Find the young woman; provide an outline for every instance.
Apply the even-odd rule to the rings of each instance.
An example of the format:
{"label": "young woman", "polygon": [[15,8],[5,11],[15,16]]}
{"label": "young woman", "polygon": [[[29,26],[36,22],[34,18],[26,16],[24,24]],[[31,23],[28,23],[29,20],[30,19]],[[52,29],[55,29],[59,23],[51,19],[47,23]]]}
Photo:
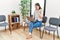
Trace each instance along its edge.
{"label": "young woman", "polygon": [[34,16],[33,14],[35,21],[33,23],[32,20],[29,24],[29,33],[27,37],[27,39],[28,39],[32,38],[32,34],[33,28],[41,27],[42,25],[42,17],[43,17],[42,13],[42,9],[40,5],[38,4],[40,3],[36,3],[35,6]]}

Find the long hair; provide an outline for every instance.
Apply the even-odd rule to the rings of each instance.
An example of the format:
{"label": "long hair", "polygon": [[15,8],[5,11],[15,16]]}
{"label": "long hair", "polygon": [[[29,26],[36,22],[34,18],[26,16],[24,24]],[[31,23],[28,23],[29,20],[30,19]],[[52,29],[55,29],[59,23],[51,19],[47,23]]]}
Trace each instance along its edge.
{"label": "long hair", "polygon": [[39,3],[34,4],[37,6],[39,6],[39,9],[42,9]]}

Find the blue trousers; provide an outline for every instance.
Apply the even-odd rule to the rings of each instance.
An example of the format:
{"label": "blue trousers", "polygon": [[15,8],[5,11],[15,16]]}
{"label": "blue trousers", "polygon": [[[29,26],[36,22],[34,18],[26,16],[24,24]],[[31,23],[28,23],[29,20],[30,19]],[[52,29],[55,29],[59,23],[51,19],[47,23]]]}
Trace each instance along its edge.
{"label": "blue trousers", "polygon": [[29,32],[32,33],[34,27],[35,28],[43,26],[42,25],[42,21],[38,21],[34,22],[30,22],[29,25]]}

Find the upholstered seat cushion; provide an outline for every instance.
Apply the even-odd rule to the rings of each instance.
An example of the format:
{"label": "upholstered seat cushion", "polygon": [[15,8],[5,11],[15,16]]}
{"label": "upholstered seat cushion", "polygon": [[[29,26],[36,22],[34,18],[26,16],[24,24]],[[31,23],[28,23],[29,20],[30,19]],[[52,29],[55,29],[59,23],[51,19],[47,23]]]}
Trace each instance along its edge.
{"label": "upholstered seat cushion", "polygon": [[2,22],[4,23],[0,23],[0,26],[7,26],[9,24],[6,22]]}
{"label": "upholstered seat cushion", "polygon": [[57,31],[59,29],[49,26],[47,26],[43,29],[50,31]]}

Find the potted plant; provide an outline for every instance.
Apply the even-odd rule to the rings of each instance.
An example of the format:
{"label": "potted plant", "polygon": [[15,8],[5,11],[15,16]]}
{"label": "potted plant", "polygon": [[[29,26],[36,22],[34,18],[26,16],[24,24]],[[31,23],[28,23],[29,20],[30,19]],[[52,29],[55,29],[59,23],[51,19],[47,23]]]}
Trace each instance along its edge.
{"label": "potted plant", "polygon": [[20,3],[21,9],[21,11],[23,19],[25,20],[27,15],[29,14],[30,10],[30,0],[21,0],[21,5]]}
{"label": "potted plant", "polygon": [[16,13],[15,10],[12,10],[12,14],[15,14]]}

